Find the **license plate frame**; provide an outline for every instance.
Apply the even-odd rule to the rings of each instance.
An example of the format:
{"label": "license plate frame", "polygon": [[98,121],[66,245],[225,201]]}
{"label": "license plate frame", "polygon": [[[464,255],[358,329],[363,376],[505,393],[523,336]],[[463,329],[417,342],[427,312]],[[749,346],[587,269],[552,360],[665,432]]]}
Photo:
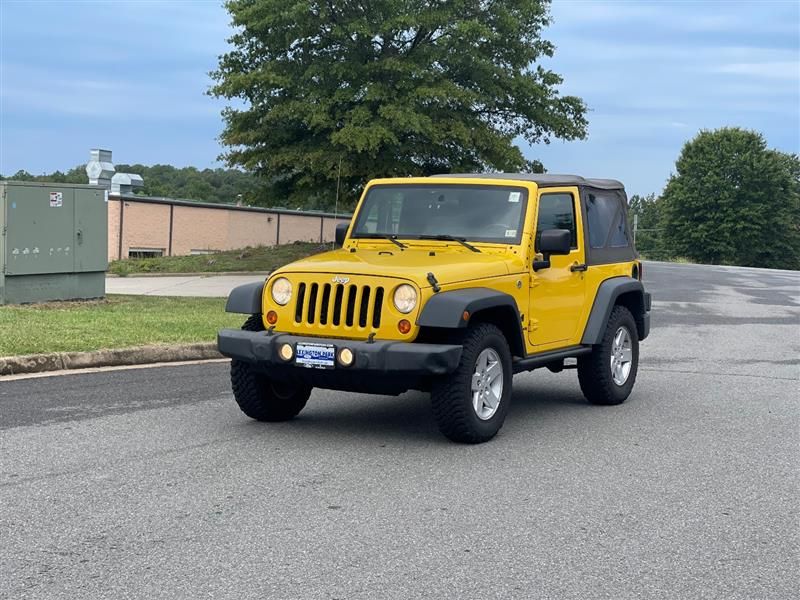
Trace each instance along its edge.
{"label": "license plate frame", "polygon": [[304,342],[297,343],[295,351],[295,364],[300,367],[322,369],[331,369],[335,368],[335,360],[336,348],[334,344],[314,343],[309,343]]}

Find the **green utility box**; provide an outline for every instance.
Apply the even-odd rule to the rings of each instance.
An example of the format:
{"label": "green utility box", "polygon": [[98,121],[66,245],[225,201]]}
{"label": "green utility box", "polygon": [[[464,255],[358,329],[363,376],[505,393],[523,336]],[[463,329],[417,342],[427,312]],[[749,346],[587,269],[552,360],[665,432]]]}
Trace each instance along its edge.
{"label": "green utility box", "polygon": [[0,181],[0,304],[12,304],[75,299],[99,298],[105,296],[105,274],[108,264],[108,235],[106,190],[97,186],[64,184]]}

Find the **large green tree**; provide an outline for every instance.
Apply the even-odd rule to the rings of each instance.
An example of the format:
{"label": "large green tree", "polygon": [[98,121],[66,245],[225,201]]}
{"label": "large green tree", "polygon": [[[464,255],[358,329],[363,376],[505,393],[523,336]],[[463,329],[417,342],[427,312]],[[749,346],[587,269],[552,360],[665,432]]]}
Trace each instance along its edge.
{"label": "large green tree", "polygon": [[290,204],[331,207],[340,173],[344,205],[353,203],[358,188],[369,178],[484,170],[539,170],[540,163],[527,161],[514,142],[545,143],[552,138],[575,139],[586,137],[586,107],[580,98],[559,95],[560,76],[536,63],[554,52],[553,45],[542,38],[542,29],[549,23],[548,0],[244,0],[229,0],[226,4],[237,32],[229,39],[233,49],[220,57],[210,94],[237,101],[223,112],[225,127],[220,140],[230,148],[225,156],[230,165],[239,165],[263,177],[276,197],[287,197]]}
{"label": "large green tree", "polygon": [[800,269],[800,162],[797,156],[768,149],[764,137],[759,133],[738,128],[723,128],[712,131],[702,131],[685,145],[676,163],[676,173],[670,178],[662,197],[662,222],[666,244],[673,254],[706,263]]}

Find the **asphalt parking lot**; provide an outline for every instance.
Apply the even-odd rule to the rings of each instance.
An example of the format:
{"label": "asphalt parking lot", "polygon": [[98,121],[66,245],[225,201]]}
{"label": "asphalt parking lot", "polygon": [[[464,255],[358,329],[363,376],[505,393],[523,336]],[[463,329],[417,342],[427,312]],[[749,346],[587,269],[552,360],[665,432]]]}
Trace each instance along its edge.
{"label": "asphalt parking lot", "polygon": [[593,407],[583,401],[574,372],[537,371],[515,377],[512,410],[501,434],[488,445],[462,446],[447,442],[434,427],[425,394],[411,393],[395,398],[315,391],[305,411],[293,422],[269,425],[247,420],[232,402],[225,363],[124,370],[0,382],[0,597],[9,598],[644,598],[796,598],[800,584],[800,273],[747,269],[647,263],[644,277],[655,298],[652,335],[642,346],[639,377],[631,399],[620,407]]}

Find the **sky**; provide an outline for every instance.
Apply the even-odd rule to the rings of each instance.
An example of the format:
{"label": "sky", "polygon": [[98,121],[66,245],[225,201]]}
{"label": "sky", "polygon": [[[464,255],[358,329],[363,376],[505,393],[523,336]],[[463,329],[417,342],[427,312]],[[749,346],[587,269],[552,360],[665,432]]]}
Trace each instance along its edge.
{"label": "sky", "polygon": [[[543,35],[557,46],[554,57],[541,63],[564,77],[560,93],[581,96],[589,107],[587,140],[522,147],[526,157],[541,160],[549,172],[621,179],[630,193],[660,193],[683,145],[700,130],[734,125],[763,132],[769,146],[787,152],[800,153],[800,0],[743,2],[706,1],[626,2],[555,0],[551,10],[553,21]],[[0,0],[0,173],[7,176],[21,169],[37,174],[70,168],[87,160],[90,147],[112,148],[114,162],[206,167],[224,166],[217,160],[223,149],[217,140],[222,128],[220,113],[226,102],[206,96],[213,70],[231,32],[228,16],[220,1],[86,1]]]}

